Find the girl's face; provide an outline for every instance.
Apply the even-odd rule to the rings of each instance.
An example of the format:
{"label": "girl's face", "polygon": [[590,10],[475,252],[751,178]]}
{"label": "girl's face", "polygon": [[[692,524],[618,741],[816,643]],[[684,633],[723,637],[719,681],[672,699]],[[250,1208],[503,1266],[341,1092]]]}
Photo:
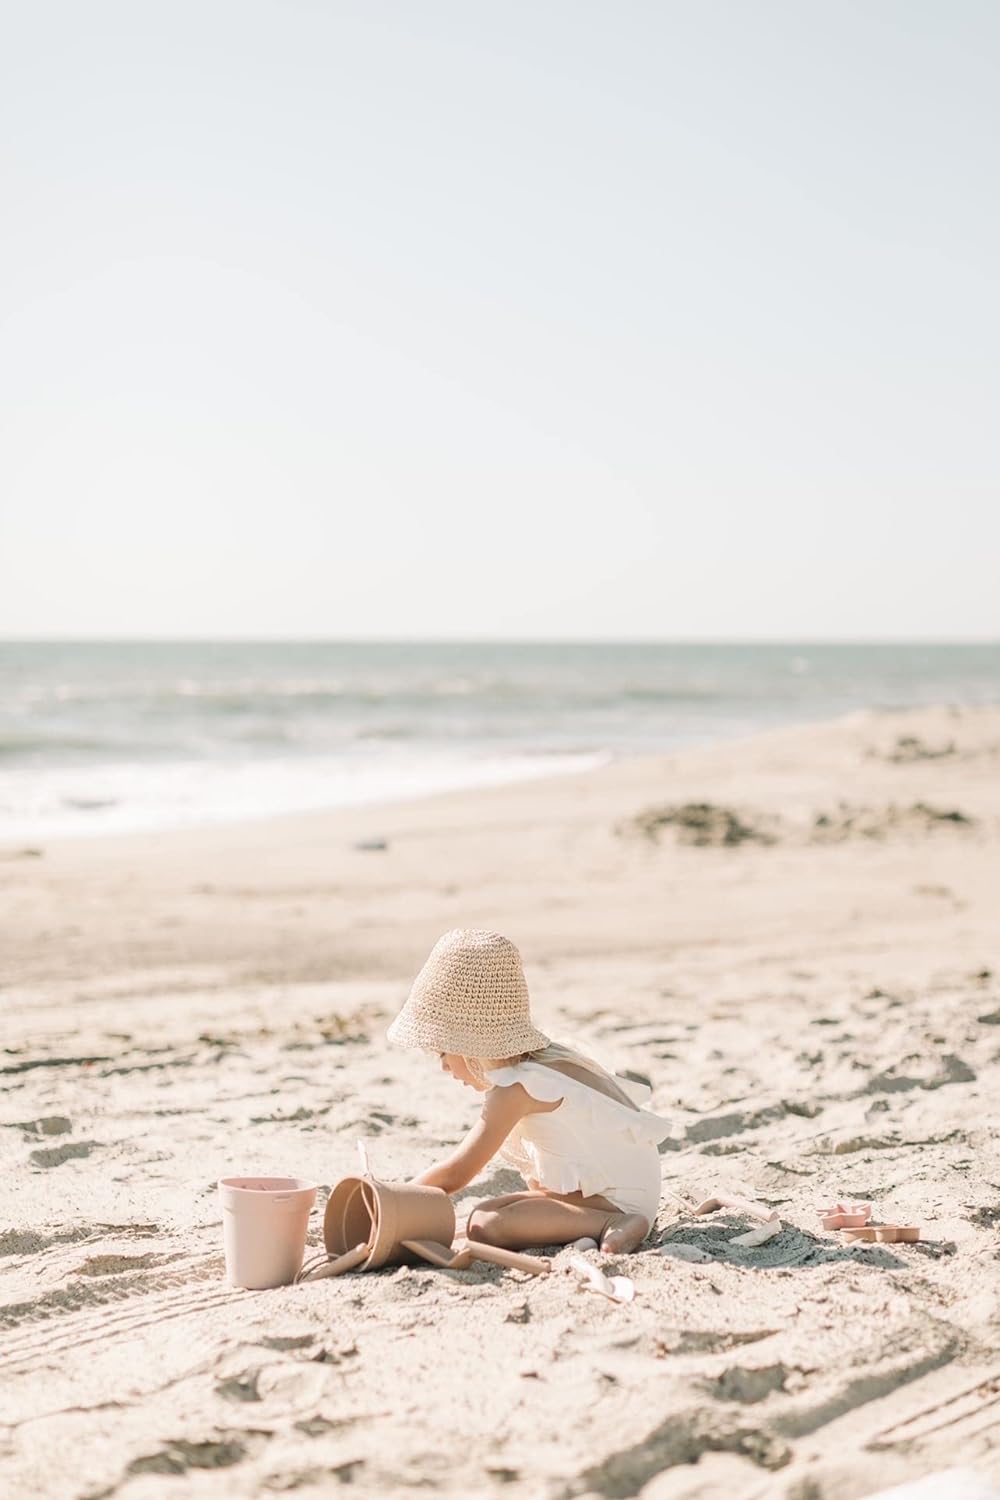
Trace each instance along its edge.
{"label": "girl's face", "polygon": [[442,1069],[464,1085],[469,1086],[479,1091],[486,1091],[488,1085],[477,1077],[470,1071],[466,1058],[460,1054],[440,1053]]}

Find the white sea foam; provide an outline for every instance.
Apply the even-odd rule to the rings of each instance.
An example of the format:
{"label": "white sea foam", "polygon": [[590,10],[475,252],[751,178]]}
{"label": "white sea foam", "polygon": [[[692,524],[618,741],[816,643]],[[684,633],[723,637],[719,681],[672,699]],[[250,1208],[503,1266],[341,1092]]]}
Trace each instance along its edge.
{"label": "white sea foam", "polygon": [[105,830],[176,826],[426,795],[452,787],[496,784],[590,765],[601,755],[646,753],[702,744],[782,723],[833,717],[858,708],[1000,700],[1000,646],[582,643],[118,642],[0,642],[0,839],[27,840]]}
{"label": "white sea foam", "polygon": [[70,767],[21,768],[0,774],[0,839],[18,841],[241,821],[286,813],[405,800],[457,789],[503,784],[587,769],[608,760],[607,755],[591,754],[465,758],[450,756],[366,760],[324,759],[253,760],[236,763],[193,761],[156,765],[128,763]]}

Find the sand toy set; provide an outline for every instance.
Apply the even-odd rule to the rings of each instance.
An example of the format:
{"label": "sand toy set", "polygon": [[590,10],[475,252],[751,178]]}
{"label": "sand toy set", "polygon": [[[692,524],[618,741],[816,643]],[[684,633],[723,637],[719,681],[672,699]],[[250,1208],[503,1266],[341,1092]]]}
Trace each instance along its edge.
{"label": "sand toy set", "polygon": [[343,1178],[334,1188],[326,1205],[324,1220],[325,1252],[306,1262],[297,1276],[298,1281],[336,1276],[355,1268],[366,1270],[422,1261],[442,1268],[463,1269],[476,1260],[542,1275],[552,1266],[546,1258],[526,1255],[473,1241],[460,1240],[455,1244],[456,1223],[453,1202],[440,1188],[409,1184],[387,1184],[367,1175]]}
{"label": "sand toy set", "polygon": [[363,1173],[341,1179],[333,1188],[324,1212],[324,1250],[304,1261],[309,1214],[316,1200],[317,1186],[294,1178],[233,1177],[220,1180],[227,1276],[232,1286],[256,1290],[338,1276],[352,1270],[373,1270],[394,1265],[424,1263],[447,1269],[463,1269],[477,1260],[541,1276],[551,1269],[550,1260],[464,1239],[456,1240],[456,1222],[453,1201],[439,1188],[405,1183],[385,1183],[372,1176],[362,1151]]}
{"label": "sand toy set", "polygon": [[[359,1142],[362,1173],[342,1178],[332,1189],[324,1211],[324,1250],[304,1259],[309,1215],[317,1197],[316,1185],[295,1178],[233,1177],[220,1180],[227,1276],[231,1285],[252,1291],[337,1277],[351,1271],[424,1263],[441,1269],[462,1270],[478,1261],[541,1276],[553,1270],[553,1262],[545,1256],[529,1255],[456,1236],[456,1216],[451,1198],[439,1188],[409,1183],[386,1183],[372,1175],[363,1143]],[[853,1243],[914,1243],[922,1237],[918,1226],[872,1222],[871,1203],[838,1202],[818,1209],[822,1227]],[[729,1243],[745,1248],[759,1247],[780,1233],[783,1225],[776,1211],[746,1198],[719,1193],[693,1209],[695,1218],[722,1210],[737,1211],[758,1220],[758,1226],[734,1237]],[[635,1290],[627,1277],[607,1277],[578,1253],[597,1246],[593,1240],[579,1240],[569,1247],[577,1252],[563,1267],[581,1277],[583,1286],[617,1301],[631,1301]],[[671,1246],[660,1251],[691,1259],[705,1258],[695,1247]]]}
{"label": "sand toy set", "polygon": [[845,1241],[865,1243],[917,1243],[921,1238],[920,1226],[891,1223],[872,1223],[872,1203],[838,1203],[818,1209],[822,1227],[826,1230],[839,1232]]}

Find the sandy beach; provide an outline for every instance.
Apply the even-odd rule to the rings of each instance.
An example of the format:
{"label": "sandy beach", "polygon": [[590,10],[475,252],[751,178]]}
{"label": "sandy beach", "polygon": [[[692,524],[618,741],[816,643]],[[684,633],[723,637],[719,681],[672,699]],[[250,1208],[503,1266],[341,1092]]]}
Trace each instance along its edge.
{"label": "sandy beach", "polygon": [[[2,1150],[0,1476],[12,1496],[134,1500],[165,1496],[349,1493],[641,1497],[645,1500],[855,1500],[887,1485],[963,1462],[1000,1481],[1000,924],[1000,709],[942,709],[849,717],[675,755],[622,760],[585,773],[404,803],[204,829],[8,845],[0,849]],[[323,1184],[309,1237],[316,1243],[328,1186],[356,1167],[356,1138],[367,1138],[374,1168],[385,1177],[412,1175],[460,1139],[478,1105],[425,1057],[390,1051],[383,1032],[436,937],[454,926],[498,928],[521,947],[538,1023],[653,1083],[653,1106],[676,1122],[663,1151],[660,1219],[644,1250],[613,1265],[636,1282],[635,1303],[620,1306],[579,1289],[573,1276],[401,1268],[257,1294],[225,1286],[216,1178],[229,1172],[291,1173]],[[850,1245],[819,1226],[817,1205],[870,1198],[878,1218],[921,1227],[918,1245]],[[783,1232],[756,1249],[728,1243],[750,1220],[726,1211],[696,1220],[691,1209],[717,1191],[739,1192],[779,1211]],[[458,1210],[519,1183],[499,1165],[459,1196]],[[658,1252],[679,1245],[703,1250],[697,1262]]]}

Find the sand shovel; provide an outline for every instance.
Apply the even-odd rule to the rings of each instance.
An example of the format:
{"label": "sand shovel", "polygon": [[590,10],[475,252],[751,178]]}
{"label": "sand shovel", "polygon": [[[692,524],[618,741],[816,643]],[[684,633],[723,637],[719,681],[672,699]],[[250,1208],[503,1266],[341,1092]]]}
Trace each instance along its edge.
{"label": "sand shovel", "polygon": [[459,1241],[457,1245],[449,1246],[434,1241],[421,1239],[402,1240],[402,1246],[434,1266],[445,1269],[465,1270],[476,1260],[526,1272],[533,1275],[547,1274],[552,1268],[551,1261],[545,1257],[530,1256],[498,1247],[474,1241]]}
{"label": "sand shovel", "polygon": [[614,1302],[627,1303],[635,1299],[635,1286],[630,1278],[623,1276],[608,1276],[597,1267],[591,1264],[580,1255],[572,1255],[568,1261],[565,1269],[581,1277],[581,1289],[594,1291]]}
{"label": "sand shovel", "polygon": [[704,1201],[693,1210],[695,1217],[715,1212],[721,1208],[746,1214],[761,1221],[760,1226],[730,1238],[728,1243],[742,1247],[758,1247],[782,1232],[783,1226],[777,1211],[756,1202],[736,1195],[719,1194]]}

